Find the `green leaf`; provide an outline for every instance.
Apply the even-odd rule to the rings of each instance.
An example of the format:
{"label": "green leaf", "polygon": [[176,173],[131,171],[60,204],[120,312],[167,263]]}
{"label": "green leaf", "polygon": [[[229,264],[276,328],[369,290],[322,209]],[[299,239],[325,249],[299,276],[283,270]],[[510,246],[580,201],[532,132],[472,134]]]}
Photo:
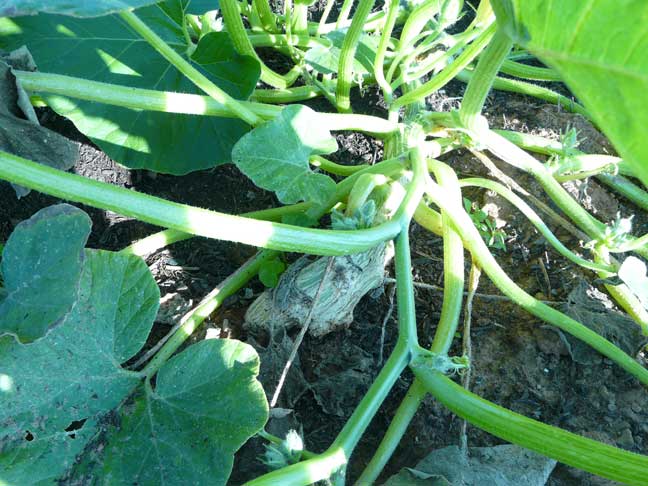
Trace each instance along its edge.
{"label": "green leaf", "polygon": [[[72,167],[78,159],[79,148],[77,144],[54,132],[39,125],[38,119],[29,101],[29,97],[13,74],[12,68],[26,70],[33,68],[33,63],[29,51],[24,47],[7,54],[0,53],[0,150],[7,152],[62,170],[66,170]],[[13,185],[15,191],[19,198],[26,195],[31,191],[22,187]]]}
{"label": "green leaf", "polygon": [[273,288],[277,286],[281,274],[285,271],[286,267],[285,263],[278,257],[275,258],[264,263],[259,270],[258,275],[259,279],[263,285],[269,288]]}
{"label": "green leaf", "polygon": [[[200,93],[198,89],[132,30],[117,15],[91,19],[80,19],[51,15],[13,19],[0,19],[0,31],[8,33],[0,38],[0,47],[11,48],[27,44],[40,70],[122,85],[173,92]],[[238,120],[147,111],[138,111],[52,95],[42,94],[45,101],[58,113],[71,119],[77,127],[112,158],[125,166],[178,175],[215,166],[229,161],[233,144],[249,129],[246,124]],[[256,84],[260,70],[251,60],[237,56],[229,43],[220,49],[217,60],[202,55],[199,59],[209,61],[209,68],[202,71],[229,94],[238,99],[246,99]],[[187,47],[181,27],[183,7],[187,4],[175,0],[139,10],[137,15],[178,52],[185,53]]]}
{"label": "green leaf", "polygon": [[[53,478],[60,477],[71,466],[82,447],[99,430],[91,425],[120,403],[140,382],[138,375],[122,368],[119,364],[132,356],[144,343],[156,314],[159,298],[158,289],[143,260],[137,257],[88,249],[78,300],[64,320],[42,338],[29,345],[19,343],[11,336],[0,337],[0,368],[5,384],[1,390],[0,430],[0,478],[5,479],[7,473],[14,476],[24,473],[23,479],[13,484],[31,484],[31,474]],[[87,420],[84,434],[71,437],[65,431],[73,422]]]}
{"label": "green leaf", "polygon": [[360,206],[353,216],[348,216],[334,208],[331,214],[331,228],[337,230],[352,230],[368,228],[372,226],[376,216],[377,210],[375,201],[373,199],[369,199]]}
{"label": "green leaf", "polygon": [[7,17],[27,15],[34,15],[40,13],[46,13],[68,15],[79,17],[95,17],[123,10],[137,8],[155,3],[160,0],[82,0],[78,1],[62,0],[0,0],[0,17]]}
{"label": "green leaf", "polygon": [[[125,369],[121,365],[140,351],[148,336],[159,306],[159,291],[144,261],[137,256],[86,249],[82,272],[73,306],[47,334],[30,344],[22,344],[9,334],[0,338],[0,483],[13,485],[106,484],[172,485],[179,484],[225,484],[231,471],[234,452],[266,423],[268,409],[264,392],[256,379],[260,362],[252,347],[233,340],[210,340],[191,346],[162,366],[157,376],[155,388],[139,374]],[[40,245],[44,255],[52,245],[61,245],[68,238],[67,231],[80,211],[61,205],[35,216],[17,231]],[[18,242],[12,236],[6,247],[11,251]],[[21,270],[29,278],[27,268]]]}
{"label": "green leaf", "polygon": [[232,159],[239,169],[259,187],[275,192],[279,200],[285,204],[292,204],[301,201],[310,201],[320,204],[326,203],[335,190],[335,182],[328,176],[310,171],[309,160],[310,155],[319,155],[331,153],[337,150],[337,143],[327,128],[322,126],[315,112],[303,105],[293,105],[285,107],[278,117],[256,128],[241,138],[232,151]]}
{"label": "green leaf", "polygon": [[67,315],[77,298],[79,280],[81,276],[84,247],[90,232],[91,222],[84,212],[72,206],[63,204],[46,208],[38,212],[30,219],[19,224],[10,237],[4,249],[0,270],[7,294],[5,299],[0,302],[0,333],[7,332],[14,333],[23,342],[32,341],[42,336],[50,326],[55,324]]}
{"label": "green leaf", "polygon": [[102,473],[110,476],[116,484],[168,485],[189,484],[225,485],[231,471],[234,452],[252,435],[263,427],[267,419],[268,408],[264,392],[256,378],[259,368],[259,358],[251,346],[234,340],[205,340],[188,348],[165,364],[158,374],[155,389],[148,387],[137,396],[133,404],[123,410],[121,430],[109,436]]}
{"label": "green leaf", "polygon": [[[318,72],[325,74],[337,73],[342,45],[347,29],[341,29],[329,33],[325,36],[331,41],[331,46],[318,45],[308,50],[305,56],[305,61]],[[365,34],[363,34],[358,45],[353,70],[356,75],[363,75],[372,74],[374,71],[375,54],[378,47],[378,39]]]}
{"label": "green leaf", "polygon": [[[246,98],[251,95],[260,76],[261,69],[259,61],[250,56],[242,56],[237,53],[232,43],[230,35],[226,32],[210,32],[200,38],[195,50],[191,56],[192,60],[201,65],[212,77],[220,87],[229,87],[228,91],[237,93],[239,98]],[[241,84],[240,79],[253,81],[246,84]]]}
{"label": "green leaf", "polygon": [[196,15],[201,15],[209,11],[217,10],[220,9],[219,0],[188,0],[188,4],[186,8],[186,13]]}
{"label": "green leaf", "polygon": [[648,186],[648,141],[645,135],[648,124],[648,65],[645,54],[648,50],[645,21],[648,17],[648,2],[641,0],[571,0],[554,5],[543,0],[499,0],[506,5],[507,15],[523,27],[528,36],[525,46],[545,63],[558,71],[572,92],[581,100],[600,128],[612,142],[623,159],[630,163],[644,183]]}

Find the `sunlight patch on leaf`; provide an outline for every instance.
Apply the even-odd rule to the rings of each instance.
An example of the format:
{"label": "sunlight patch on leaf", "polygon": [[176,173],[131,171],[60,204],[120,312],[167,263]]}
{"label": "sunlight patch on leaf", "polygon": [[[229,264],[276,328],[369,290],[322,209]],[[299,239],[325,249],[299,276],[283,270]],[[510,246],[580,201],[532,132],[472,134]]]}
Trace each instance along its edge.
{"label": "sunlight patch on leaf", "polygon": [[134,76],[141,76],[141,74],[122,62],[118,59],[102,49],[98,47],[97,52],[98,56],[104,61],[106,67],[111,73],[116,74],[120,74]]}
{"label": "sunlight patch on leaf", "polygon": [[[0,48],[11,49],[28,44],[40,71],[66,75],[125,86],[181,93],[204,94],[131,29],[116,15],[87,19],[42,14],[37,16],[12,19],[0,19]],[[250,127],[238,119],[135,110],[43,93],[38,93],[53,110],[73,121],[76,127],[98,145],[109,157],[127,167],[177,175],[214,167],[230,161],[232,146]],[[199,58],[194,59],[194,65],[223,90],[236,99],[247,99],[260,77],[260,64],[254,59],[238,55],[232,45],[221,36],[219,48],[212,58],[198,43]],[[170,46],[184,56],[188,47],[181,25],[183,12],[187,4],[179,0],[169,0],[161,4],[137,10],[138,17],[149,26]],[[21,32],[5,32],[11,24],[20,26]]]}
{"label": "sunlight patch on leaf", "polygon": [[79,1],[61,0],[0,0],[0,17],[6,16],[6,17],[30,15],[41,13],[60,14],[81,17],[92,17],[104,15],[124,10],[130,10],[155,3],[159,0],[83,0]]}

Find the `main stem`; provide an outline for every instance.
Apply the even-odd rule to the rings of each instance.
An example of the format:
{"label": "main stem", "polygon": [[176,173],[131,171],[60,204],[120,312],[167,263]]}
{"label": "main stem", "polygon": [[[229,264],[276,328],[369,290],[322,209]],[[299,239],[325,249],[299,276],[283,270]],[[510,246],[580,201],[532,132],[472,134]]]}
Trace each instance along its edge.
{"label": "main stem", "polygon": [[343,112],[348,112],[351,110],[350,101],[350,90],[353,83],[353,64],[358,44],[364,28],[365,22],[376,0],[360,0],[349,29],[344,38],[341,50],[338,69],[338,77],[336,93],[336,101],[338,109]]}
{"label": "main stem", "polygon": [[469,83],[463,98],[459,112],[459,117],[461,122],[465,128],[471,129],[476,125],[478,116],[480,115],[487,96],[495,78],[503,62],[510,51],[512,46],[512,42],[506,33],[502,30],[498,29],[485,50],[480,57],[473,77]]}
{"label": "main stem", "polygon": [[251,125],[256,125],[262,122],[262,119],[249,109],[223,91],[195,68],[171,47],[143,22],[132,11],[123,11],[118,14],[125,22],[143,38],[157,51],[199,88],[219,103],[227,106],[241,119]]}
{"label": "main stem", "polygon": [[155,355],[142,372],[145,376],[150,377],[157,372],[160,368],[191,335],[223,302],[226,298],[234,294],[256,274],[264,263],[274,257],[277,253],[268,249],[259,253],[235,272],[205,297],[198,306],[183,318],[184,322],[181,326]]}

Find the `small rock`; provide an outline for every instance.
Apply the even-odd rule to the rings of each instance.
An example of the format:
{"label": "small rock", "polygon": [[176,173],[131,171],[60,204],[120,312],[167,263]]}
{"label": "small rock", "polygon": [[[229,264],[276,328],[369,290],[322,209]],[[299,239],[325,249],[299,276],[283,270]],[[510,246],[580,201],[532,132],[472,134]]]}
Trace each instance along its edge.
{"label": "small rock", "polygon": [[169,325],[174,325],[179,322],[182,317],[191,309],[193,303],[192,300],[187,301],[178,292],[172,292],[164,295],[160,300],[160,305],[157,317],[156,318],[156,322]]}
{"label": "small rock", "polygon": [[635,444],[634,438],[630,429],[626,427],[623,431],[617,441],[617,444],[621,447],[625,449],[630,449],[634,448]]}

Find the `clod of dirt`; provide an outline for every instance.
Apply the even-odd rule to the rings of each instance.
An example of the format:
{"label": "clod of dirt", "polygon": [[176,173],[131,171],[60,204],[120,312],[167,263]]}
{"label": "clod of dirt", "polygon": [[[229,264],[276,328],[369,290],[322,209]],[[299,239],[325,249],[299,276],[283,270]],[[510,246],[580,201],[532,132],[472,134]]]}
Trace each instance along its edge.
{"label": "clod of dirt", "polygon": [[507,444],[491,447],[470,447],[467,455],[456,446],[451,446],[436,450],[419,462],[415,469],[404,469],[387,481],[384,486],[400,486],[404,485],[431,486],[449,485],[454,486],[475,486],[479,485],[506,486],[544,486],[556,464],[556,461],[514,445]]}
{"label": "clod of dirt", "polygon": [[179,322],[182,318],[191,308],[193,303],[191,299],[187,301],[178,292],[172,292],[164,295],[160,300],[160,305],[156,319],[156,322],[173,326]]}
{"label": "clod of dirt", "polygon": [[[645,340],[638,325],[630,318],[611,309],[612,305],[608,296],[582,280],[568,295],[567,302],[562,310],[569,316],[580,322],[602,336],[614,343],[624,351],[632,356],[638,351]],[[586,344],[567,334],[565,338],[568,344],[569,353],[574,361],[581,364],[589,365],[601,362],[602,356]]]}
{"label": "clod of dirt", "polygon": [[570,194],[582,204],[584,208],[604,221],[610,222],[614,220],[620,209],[618,200],[607,190],[591,179],[584,181],[580,180],[568,181],[562,185],[567,191]]}
{"label": "clod of dirt", "polygon": [[[385,268],[392,255],[391,247],[380,245],[366,252],[347,256],[319,258],[313,261],[306,256],[300,258],[288,268],[275,288],[264,291],[249,308],[245,317],[245,327],[253,334],[265,333],[269,329],[301,327],[305,325],[310,314],[309,334],[318,337],[348,326],[353,321],[353,310],[364,295],[381,284],[383,280]],[[317,300],[315,298],[323,278],[325,280]],[[333,258],[333,262],[328,272],[329,258]]]}
{"label": "clod of dirt", "polygon": [[[278,328],[271,336],[268,345],[264,347],[252,337],[248,337],[248,343],[252,345],[258,353],[260,358],[260,367],[259,378],[262,383],[270,401],[278,383],[283,369],[291,353],[294,344],[292,339],[287,334],[285,328]],[[298,354],[294,360],[285,380],[280,397],[281,404],[292,408],[309,386],[302,372]]]}
{"label": "clod of dirt", "polygon": [[371,355],[361,348],[353,344],[349,343],[344,345],[336,352],[330,352],[322,355],[322,359],[314,370],[315,380],[310,387],[317,402],[325,413],[341,417],[347,417],[349,413],[357,404],[362,394],[370,385],[373,379],[374,361]]}

